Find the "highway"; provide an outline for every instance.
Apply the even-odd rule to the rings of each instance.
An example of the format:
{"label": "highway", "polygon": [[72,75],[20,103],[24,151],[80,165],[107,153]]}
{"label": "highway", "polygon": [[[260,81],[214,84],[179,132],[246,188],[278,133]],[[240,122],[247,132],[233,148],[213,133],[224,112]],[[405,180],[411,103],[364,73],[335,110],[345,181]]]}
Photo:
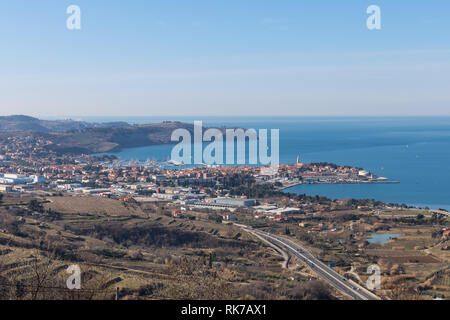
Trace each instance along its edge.
{"label": "highway", "polygon": [[291,241],[291,240],[262,231],[253,229],[243,225],[239,225],[241,228],[250,233],[256,234],[277,246],[283,248],[299,259],[320,277],[334,287],[343,294],[346,295],[355,300],[380,300],[377,296],[368,292],[363,288],[356,284],[351,282],[326,265],[298,244]]}

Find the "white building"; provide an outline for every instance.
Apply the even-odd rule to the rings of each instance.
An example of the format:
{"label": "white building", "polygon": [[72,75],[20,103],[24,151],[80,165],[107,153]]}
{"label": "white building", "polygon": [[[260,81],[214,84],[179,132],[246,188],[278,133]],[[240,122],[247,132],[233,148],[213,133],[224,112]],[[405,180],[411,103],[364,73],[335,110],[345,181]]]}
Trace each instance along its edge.
{"label": "white building", "polygon": [[33,183],[34,180],[30,177],[27,177],[23,175],[15,174],[4,174],[4,175],[0,177],[0,184],[4,184],[15,185],[24,184]]}
{"label": "white building", "polygon": [[368,176],[370,173],[369,172],[364,170],[360,170],[358,173],[359,176]]}
{"label": "white building", "polygon": [[17,185],[34,184],[38,184],[44,182],[45,180],[44,178],[33,175],[29,177],[25,176],[26,175],[14,174],[5,174],[2,176],[0,176],[0,184]]}

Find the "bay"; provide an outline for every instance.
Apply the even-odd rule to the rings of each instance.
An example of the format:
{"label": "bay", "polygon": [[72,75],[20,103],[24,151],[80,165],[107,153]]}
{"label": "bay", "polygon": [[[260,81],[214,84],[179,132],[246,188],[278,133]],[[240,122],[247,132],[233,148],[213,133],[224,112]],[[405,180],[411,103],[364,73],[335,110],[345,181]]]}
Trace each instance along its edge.
{"label": "bay", "polygon": [[[374,173],[400,182],[399,184],[301,185],[285,190],[294,193],[325,196],[335,199],[351,198],[362,199],[370,198],[389,203],[402,203],[415,206],[450,209],[450,117],[396,117],[392,118],[376,117],[295,117],[288,118],[278,117],[269,118],[263,117],[169,117],[165,118],[147,117],[99,117],[82,119],[88,121],[110,121],[121,120],[133,123],[148,123],[168,120],[190,122],[201,119],[205,126],[227,126],[260,129],[280,129],[280,163],[295,163],[298,155],[302,162],[326,162],[361,167]],[[114,155],[124,159],[157,159],[164,160],[169,159],[173,145],[162,145],[122,150]]]}

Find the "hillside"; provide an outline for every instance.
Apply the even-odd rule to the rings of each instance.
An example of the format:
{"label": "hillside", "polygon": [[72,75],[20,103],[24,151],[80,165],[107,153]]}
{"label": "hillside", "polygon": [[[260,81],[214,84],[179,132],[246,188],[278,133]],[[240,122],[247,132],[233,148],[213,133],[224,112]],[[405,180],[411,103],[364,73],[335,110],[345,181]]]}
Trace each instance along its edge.
{"label": "hillside", "polygon": [[[333,298],[334,292],[323,283],[309,281],[307,277],[281,267],[282,260],[276,252],[267,248],[260,242],[237,227],[216,221],[216,214],[207,214],[192,212],[193,219],[174,219],[164,203],[130,204],[114,199],[95,197],[61,197],[37,198],[26,196],[7,195],[4,199],[6,207],[0,204],[0,300],[62,300],[66,299],[93,300],[115,299],[116,288],[120,288],[118,298],[125,300],[163,299],[308,299]],[[76,264],[83,273],[81,289],[75,293],[67,288],[67,267]],[[33,199],[42,205],[35,211],[27,206]]]}
{"label": "hillside", "polygon": [[7,132],[25,131],[42,132],[64,132],[74,130],[82,130],[88,128],[102,128],[126,126],[130,124],[123,122],[96,123],[92,123],[83,121],[67,120],[42,120],[33,117],[22,115],[13,115],[9,116],[0,116],[0,131]]}
{"label": "hillside", "polygon": [[118,151],[124,148],[129,148],[170,143],[170,138],[173,131],[179,128],[183,128],[193,132],[193,125],[179,122],[163,122],[165,123],[138,125],[121,127],[101,128],[92,128],[76,131],[48,134],[47,137],[54,143],[48,148],[59,153],[93,153]]}
{"label": "hillside", "polygon": [[40,138],[51,143],[43,148],[50,151],[54,151],[60,154],[88,154],[119,151],[124,148],[142,147],[146,146],[171,143],[170,139],[173,131],[182,127],[192,133],[195,125],[186,123],[166,121],[161,123],[156,123],[137,125],[130,125],[124,122],[106,123],[101,124],[95,123],[78,122],[71,120],[57,120],[53,121],[41,120],[26,116],[10,116],[6,117],[0,117],[0,144],[10,144],[12,140],[14,145],[18,140],[27,141],[31,138]]}

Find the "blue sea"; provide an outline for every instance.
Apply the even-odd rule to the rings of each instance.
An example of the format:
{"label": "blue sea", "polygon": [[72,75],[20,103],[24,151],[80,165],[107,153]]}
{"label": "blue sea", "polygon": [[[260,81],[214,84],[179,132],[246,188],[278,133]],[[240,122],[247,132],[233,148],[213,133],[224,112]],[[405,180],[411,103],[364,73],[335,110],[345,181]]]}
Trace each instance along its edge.
{"label": "blue sea", "polygon": [[[153,118],[149,117],[101,118],[88,117],[81,120],[92,121],[111,121],[122,120],[131,123],[147,123],[168,120],[190,122],[201,119],[205,126],[228,126],[259,129],[280,129],[280,163],[295,163],[298,155],[302,162],[326,162],[361,167],[374,173],[401,182],[397,184],[313,185],[299,185],[287,191],[304,194],[326,196],[335,199],[351,198],[364,199],[369,198],[391,203],[401,203],[423,207],[450,209],[450,117],[413,117],[409,118],[399,117],[390,118],[358,117],[333,118],[317,117],[265,118],[261,117],[251,118],[181,117]],[[164,145],[123,150],[115,155],[124,159],[170,159],[172,146]]]}

